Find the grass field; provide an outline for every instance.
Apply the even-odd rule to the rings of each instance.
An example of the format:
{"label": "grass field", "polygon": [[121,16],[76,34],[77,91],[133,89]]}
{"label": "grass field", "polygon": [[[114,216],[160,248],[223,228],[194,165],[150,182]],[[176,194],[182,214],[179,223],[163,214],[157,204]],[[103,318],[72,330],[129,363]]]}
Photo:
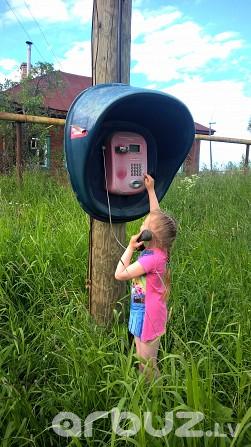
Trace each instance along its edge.
{"label": "grass field", "polygon": [[[145,382],[144,376],[137,373],[135,357],[128,341],[127,324],[119,322],[119,316],[115,313],[112,328],[101,328],[94,324],[86,309],[87,297],[84,285],[87,271],[88,231],[88,216],[81,210],[70,187],[62,186],[44,174],[25,174],[22,189],[18,189],[14,177],[2,176],[0,180],[0,439],[0,447],[47,446],[139,446],[200,447],[251,446],[251,323],[249,250],[250,244],[250,174],[235,173],[206,175],[176,178],[161,205],[179,220],[179,231],[171,259],[172,277],[172,289],[169,306],[172,310],[167,332],[162,341],[159,360],[162,377],[150,385]],[[56,433],[51,427],[53,419],[59,412],[74,412],[72,432],[75,436],[66,438]],[[94,411],[108,411],[108,415],[94,422],[92,433],[88,432],[85,418]],[[120,432],[116,426],[116,416],[121,411],[134,413],[138,427],[134,431],[129,419],[120,420]],[[196,425],[194,418],[189,432],[185,432],[184,425],[192,411],[201,419]],[[139,222],[127,224],[128,237],[138,230]],[[152,412],[152,429],[146,416],[147,412]],[[82,433],[75,430],[80,422]],[[127,309],[129,302],[121,302]]]}

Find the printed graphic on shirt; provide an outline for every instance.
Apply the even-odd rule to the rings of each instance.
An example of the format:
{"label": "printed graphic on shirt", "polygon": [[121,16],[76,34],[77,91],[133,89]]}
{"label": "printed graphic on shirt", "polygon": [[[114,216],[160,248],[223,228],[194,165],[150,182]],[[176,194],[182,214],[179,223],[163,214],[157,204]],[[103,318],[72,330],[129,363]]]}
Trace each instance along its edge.
{"label": "printed graphic on shirt", "polygon": [[132,280],[131,289],[131,295],[130,314],[129,318],[128,327],[129,331],[134,335],[140,337],[142,332],[145,314],[145,306],[146,284],[146,276],[141,276]]}
{"label": "printed graphic on shirt", "polygon": [[144,249],[141,254],[140,257],[149,255],[153,255],[154,254],[153,250],[149,249]]}
{"label": "printed graphic on shirt", "polygon": [[146,280],[145,276],[141,276],[132,280],[131,290],[131,294],[132,302],[135,303],[145,303],[146,284]]}

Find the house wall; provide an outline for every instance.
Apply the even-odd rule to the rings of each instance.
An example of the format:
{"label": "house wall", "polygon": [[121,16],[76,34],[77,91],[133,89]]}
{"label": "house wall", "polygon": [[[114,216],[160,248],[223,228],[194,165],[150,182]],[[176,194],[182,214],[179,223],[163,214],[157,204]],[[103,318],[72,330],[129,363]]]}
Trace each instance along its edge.
{"label": "house wall", "polygon": [[4,153],[5,139],[0,134],[0,172],[3,172],[4,170],[4,159],[3,161]]}
{"label": "house wall", "polygon": [[[61,126],[56,126],[50,129],[49,135],[48,162],[48,167],[53,173],[65,167],[64,158],[64,128]],[[0,173],[6,173],[14,167],[16,162],[15,157],[15,139],[16,137],[14,128],[11,134],[11,138],[6,139],[3,135],[0,135]]]}
{"label": "house wall", "polygon": [[184,171],[187,175],[191,175],[199,172],[200,151],[200,140],[194,140],[192,147],[189,153],[184,162]]}
{"label": "house wall", "polygon": [[64,127],[62,126],[56,126],[58,127],[53,127],[50,131],[50,149],[49,164],[49,168],[53,171],[51,172],[56,171],[62,169],[64,166]]}
{"label": "house wall", "polygon": [[15,144],[16,146],[15,139],[15,131],[13,128],[13,132],[9,138],[5,138],[5,136],[0,134],[0,173],[6,173],[12,170],[15,165],[16,161],[15,160],[15,153],[16,149]]}

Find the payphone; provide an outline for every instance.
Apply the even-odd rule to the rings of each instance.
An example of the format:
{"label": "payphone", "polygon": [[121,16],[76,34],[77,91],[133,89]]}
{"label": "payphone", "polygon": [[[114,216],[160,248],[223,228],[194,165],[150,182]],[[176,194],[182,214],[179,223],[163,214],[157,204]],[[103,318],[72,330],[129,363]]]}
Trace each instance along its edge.
{"label": "payphone", "polygon": [[132,132],[115,132],[107,138],[105,146],[105,158],[107,181],[107,188],[109,193],[121,195],[133,195],[141,192],[145,190],[144,181],[144,174],[147,173],[147,144],[145,139],[139,134]]}
{"label": "payphone", "polygon": [[112,83],[110,84],[99,84],[86,89],[77,96],[68,111],[65,128],[65,151],[68,171],[73,189],[82,208],[95,219],[106,222],[111,221],[115,223],[128,222],[140,218],[149,212],[149,199],[144,184],[144,173],[149,173],[155,177],[155,190],[159,203],[165,195],[176,173],[185,159],[193,143],[195,131],[193,119],[188,109],[180,100],[163,92],[135,87],[125,84]]}

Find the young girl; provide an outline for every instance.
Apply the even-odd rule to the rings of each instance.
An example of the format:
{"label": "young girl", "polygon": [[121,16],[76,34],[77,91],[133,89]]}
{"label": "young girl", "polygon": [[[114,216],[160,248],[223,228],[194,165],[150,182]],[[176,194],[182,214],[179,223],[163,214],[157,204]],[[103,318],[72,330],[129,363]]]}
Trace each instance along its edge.
{"label": "young girl", "polygon": [[[150,213],[145,219],[140,229],[140,233],[136,235],[132,236],[128,246],[118,263],[115,274],[116,280],[127,280],[132,279],[131,296],[130,314],[128,326],[130,332],[134,335],[137,355],[151,367],[146,370],[147,376],[152,375],[153,369],[157,377],[160,373],[157,366],[157,358],[161,335],[165,333],[168,313],[167,310],[167,300],[170,290],[170,271],[169,267],[170,251],[173,242],[176,236],[176,224],[175,220],[160,210],[159,204],[157,198],[154,188],[154,179],[146,173],[145,178],[145,185],[148,192],[150,207]],[[142,251],[137,261],[131,264],[130,263],[133,254],[136,249],[142,246],[143,242],[136,242],[144,229],[150,230],[152,234],[152,239],[148,244],[147,248]],[[139,365],[140,371],[144,371],[144,362]]]}

